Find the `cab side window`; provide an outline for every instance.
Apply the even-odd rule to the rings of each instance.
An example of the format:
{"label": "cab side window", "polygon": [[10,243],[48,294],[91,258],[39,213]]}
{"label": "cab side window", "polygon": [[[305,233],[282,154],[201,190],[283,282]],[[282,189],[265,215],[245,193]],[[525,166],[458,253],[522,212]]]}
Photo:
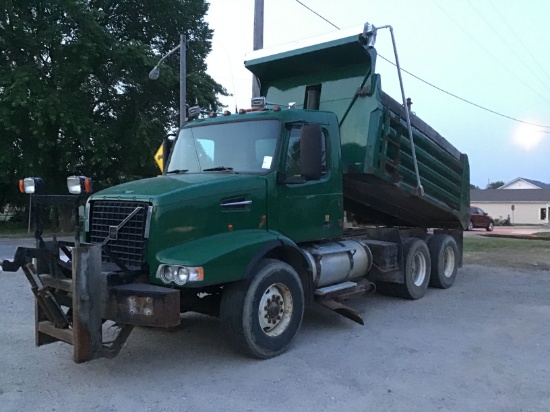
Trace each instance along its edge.
{"label": "cab side window", "polygon": [[[295,127],[291,129],[286,159],[286,173],[288,178],[297,177],[301,177],[300,154],[300,141],[301,127]],[[327,172],[326,146],[326,132],[323,128],[321,137],[322,147],[322,175],[325,176]]]}

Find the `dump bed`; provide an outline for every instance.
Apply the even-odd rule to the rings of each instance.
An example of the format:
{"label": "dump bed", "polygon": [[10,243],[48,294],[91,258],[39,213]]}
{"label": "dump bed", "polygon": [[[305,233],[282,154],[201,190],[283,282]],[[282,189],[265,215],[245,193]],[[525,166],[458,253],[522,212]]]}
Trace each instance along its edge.
{"label": "dump bed", "polygon": [[364,222],[380,225],[451,228],[465,228],[469,218],[469,166],[467,156],[461,153],[432,128],[414,114],[410,114],[419,173],[423,191],[418,190],[413,158],[403,106],[381,90],[380,76],[375,73],[376,53],[375,48],[364,46],[358,35],[355,35],[273,52],[261,51],[245,62],[247,68],[257,76],[261,85],[261,93],[270,102],[281,104],[296,102],[296,109],[303,109],[311,92],[317,95],[317,109],[334,112],[339,119],[344,181],[345,209],[361,216]]}

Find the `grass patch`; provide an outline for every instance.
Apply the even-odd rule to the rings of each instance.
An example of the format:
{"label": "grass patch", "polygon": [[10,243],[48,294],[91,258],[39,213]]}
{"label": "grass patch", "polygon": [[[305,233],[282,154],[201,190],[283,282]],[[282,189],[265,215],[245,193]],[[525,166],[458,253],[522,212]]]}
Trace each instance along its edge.
{"label": "grass patch", "polygon": [[486,266],[514,268],[521,269],[550,270],[550,241],[544,240],[518,239],[486,237],[478,236],[480,237],[464,237],[464,264],[477,264]]}
{"label": "grass patch", "polygon": [[550,232],[537,232],[539,233],[534,233],[533,236],[539,238],[550,238]]}
{"label": "grass patch", "polygon": [[501,250],[517,251],[535,249],[544,249],[550,252],[550,243],[547,241],[541,240],[502,238],[477,236],[475,237],[464,237],[464,252],[487,252]]}
{"label": "grass patch", "polygon": [[28,228],[20,223],[16,222],[0,222],[0,237],[21,237],[32,236],[33,232],[31,228],[31,234],[28,234]]}
{"label": "grass patch", "polygon": [[[28,231],[28,227],[18,222],[0,222],[0,238],[30,238],[34,237],[34,230],[31,226],[30,234]],[[64,233],[66,232],[57,231],[47,228],[44,229],[43,237],[51,237],[54,233],[58,236],[64,236],[73,235],[75,232]]]}

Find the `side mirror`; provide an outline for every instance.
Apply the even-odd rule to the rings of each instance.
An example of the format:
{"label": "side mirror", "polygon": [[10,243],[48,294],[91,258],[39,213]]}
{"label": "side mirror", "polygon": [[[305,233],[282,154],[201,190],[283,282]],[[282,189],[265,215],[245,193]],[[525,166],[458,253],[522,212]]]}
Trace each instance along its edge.
{"label": "side mirror", "polygon": [[322,173],[322,139],[323,133],[319,124],[309,124],[303,126],[301,130],[300,145],[300,153],[301,175],[307,180],[320,180]]}

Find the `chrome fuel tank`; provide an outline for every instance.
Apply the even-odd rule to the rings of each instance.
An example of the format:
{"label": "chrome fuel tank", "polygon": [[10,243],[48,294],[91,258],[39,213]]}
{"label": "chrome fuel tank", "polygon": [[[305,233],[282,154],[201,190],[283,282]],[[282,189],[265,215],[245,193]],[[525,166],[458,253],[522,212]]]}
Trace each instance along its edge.
{"label": "chrome fuel tank", "polygon": [[313,272],[313,283],[316,288],[339,283],[346,281],[356,279],[365,276],[372,266],[372,253],[366,244],[360,241],[352,240],[343,241],[316,245],[302,249],[308,260]]}

